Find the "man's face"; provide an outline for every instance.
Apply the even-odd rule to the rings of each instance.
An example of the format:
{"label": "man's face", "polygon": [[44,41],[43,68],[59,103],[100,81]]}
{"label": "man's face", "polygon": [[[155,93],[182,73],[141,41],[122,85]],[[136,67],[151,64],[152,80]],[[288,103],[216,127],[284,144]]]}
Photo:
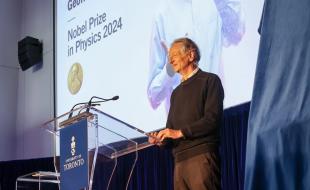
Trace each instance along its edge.
{"label": "man's face", "polygon": [[170,48],[168,56],[169,62],[172,66],[174,70],[174,71],[179,73],[183,70],[189,65],[189,61],[187,53],[185,53],[182,51],[183,45],[180,43],[176,43]]}

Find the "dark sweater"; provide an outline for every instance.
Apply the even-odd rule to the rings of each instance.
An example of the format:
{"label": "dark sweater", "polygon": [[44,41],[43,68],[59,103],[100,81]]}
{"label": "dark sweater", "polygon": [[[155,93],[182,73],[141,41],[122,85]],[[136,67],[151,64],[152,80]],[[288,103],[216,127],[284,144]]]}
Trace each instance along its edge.
{"label": "dark sweater", "polygon": [[211,151],[217,151],[219,146],[221,118],[223,113],[223,107],[224,91],[220,80],[217,75],[199,70],[198,72],[188,79],[180,84],[173,92],[171,96],[171,105],[167,121],[167,127],[173,129],[180,129],[185,137],[173,141],[173,152],[176,162],[187,159],[196,155]]}

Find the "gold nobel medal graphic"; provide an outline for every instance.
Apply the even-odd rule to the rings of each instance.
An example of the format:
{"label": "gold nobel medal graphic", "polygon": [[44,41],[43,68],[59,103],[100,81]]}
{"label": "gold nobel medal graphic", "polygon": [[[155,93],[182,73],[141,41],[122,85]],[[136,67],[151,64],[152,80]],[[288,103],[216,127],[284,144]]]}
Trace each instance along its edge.
{"label": "gold nobel medal graphic", "polygon": [[74,63],[71,67],[68,74],[67,85],[68,83],[68,89],[72,95],[74,95],[78,93],[82,85],[83,79],[83,72],[81,64],[77,63]]}

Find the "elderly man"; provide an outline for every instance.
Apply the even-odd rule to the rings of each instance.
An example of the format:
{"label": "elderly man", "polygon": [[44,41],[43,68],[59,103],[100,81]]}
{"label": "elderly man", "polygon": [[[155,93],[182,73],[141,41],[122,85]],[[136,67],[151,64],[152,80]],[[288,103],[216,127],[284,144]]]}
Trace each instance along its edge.
{"label": "elderly man", "polygon": [[194,190],[212,190],[221,188],[220,175],[220,163],[218,151],[220,136],[220,127],[223,110],[223,105],[224,93],[220,78],[214,74],[205,72],[199,69],[198,64],[200,57],[200,53],[196,44],[190,38],[181,38],[174,41],[171,46],[168,57],[171,65],[175,72],[179,73],[182,77],[180,85],[176,87],[171,96],[171,104],[166,125],[166,129],[156,132],[150,134],[149,142],[160,145],[172,144],[175,163],[174,176],[174,188],[177,190],[189,189]]}

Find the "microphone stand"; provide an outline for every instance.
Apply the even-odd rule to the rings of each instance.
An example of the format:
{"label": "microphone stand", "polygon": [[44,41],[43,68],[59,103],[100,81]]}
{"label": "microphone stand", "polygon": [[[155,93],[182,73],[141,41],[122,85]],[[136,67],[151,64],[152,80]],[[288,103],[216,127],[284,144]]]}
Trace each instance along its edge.
{"label": "microphone stand", "polygon": [[[111,98],[107,99],[96,96],[95,96],[91,97],[91,98],[88,103],[88,109],[87,107],[86,112],[89,112],[89,107],[93,104],[91,103],[101,102],[105,102],[113,100],[114,101],[119,99],[119,96],[115,96]],[[92,101],[94,98],[98,99],[102,100],[100,101],[92,102]]]}
{"label": "microphone stand", "polygon": [[[86,114],[84,115],[89,115],[89,110],[91,106],[97,106],[101,104],[99,103],[101,103],[113,100],[113,101],[119,99],[119,96],[115,96],[111,98],[107,99],[95,96],[94,96],[87,102],[81,102],[76,104],[71,108],[70,113],[68,117],[68,119],[66,123],[70,123],[71,119],[73,115],[73,111],[76,106],[81,105],[86,105],[86,104],[88,105],[86,110],[85,112]],[[99,101],[93,101],[93,102],[91,101],[95,98],[101,100]],[[78,114],[80,114],[82,110],[83,109],[81,109]]]}

